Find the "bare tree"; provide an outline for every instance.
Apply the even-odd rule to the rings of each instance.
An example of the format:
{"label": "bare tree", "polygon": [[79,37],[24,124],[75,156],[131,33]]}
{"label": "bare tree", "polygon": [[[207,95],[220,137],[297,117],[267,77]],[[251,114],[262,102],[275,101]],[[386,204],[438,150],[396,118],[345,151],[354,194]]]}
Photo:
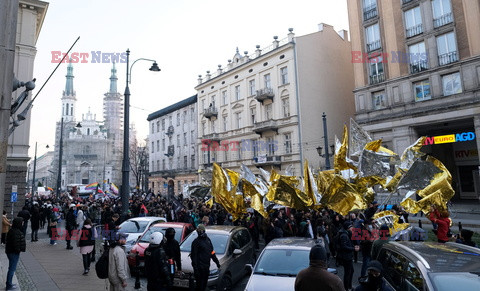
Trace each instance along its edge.
{"label": "bare tree", "polygon": [[147,176],[148,178],[148,150],[145,142],[140,144],[136,138],[130,143],[130,170],[133,176],[135,177],[136,189],[141,189],[145,191]]}

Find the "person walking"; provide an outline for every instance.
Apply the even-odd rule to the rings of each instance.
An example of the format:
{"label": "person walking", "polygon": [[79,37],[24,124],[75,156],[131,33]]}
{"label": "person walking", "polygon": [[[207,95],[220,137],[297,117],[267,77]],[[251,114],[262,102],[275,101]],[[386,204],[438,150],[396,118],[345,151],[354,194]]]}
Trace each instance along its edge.
{"label": "person walking", "polygon": [[67,232],[65,237],[66,243],[67,244],[66,249],[71,250],[74,248],[71,245],[71,238],[73,234],[73,230],[75,230],[77,226],[77,224],[74,212],[75,204],[70,204],[68,211],[65,218],[66,222],[65,229],[66,227],[66,232]]}
{"label": "person walking", "polygon": [[208,237],[206,233],[205,227],[203,224],[199,224],[196,229],[198,236],[192,243],[191,247],[191,251],[190,255],[194,272],[194,276],[196,281],[196,286],[195,290],[200,291],[205,291],[208,281],[210,264],[210,260],[213,260],[216,264],[218,269],[220,269],[220,263],[216,255],[211,241]]}
{"label": "person walking", "polygon": [[153,232],[150,237],[150,244],[145,250],[144,254],[145,258],[145,271],[147,279],[147,291],[164,291],[172,289],[172,279],[171,275],[169,271],[167,260],[167,256],[164,250],[164,245],[163,241],[164,235],[160,232]]}
{"label": "person walking", "polygon": [[310,263],[309,267],[300,271],[297,275],[295,282],[295,291],[313,291],[317,290],[336,291],[343,291],[345,290],[341,279],[337,276],[327,271],[327,253],[325,248],[322,245],[318,244],[311,248],[309,256]]}
{"label": "person walking", "polygon": [[339,232],[339,241],[337,247],[337,259],[344,269],[344,279],[343,281],[345,290],[352,290],[352,282],[354,270],[353,265],[353,258],[355,249],[360,247],[358,246],[354,246],[350,238],[352,237],[351,230],[353,227],[352,221],[345,221],[343,227]]}
{"label": "person walking", "polygon": [[9,230],[12,225],[7,217],[7,214],[5,210],[3,210],[2,223],[2,231],[1,240],[1,244],[5,244],[6,242],[6,237]]}
{"label": "person walking", "polygon": [[31,216],[30,212],[28,211],[28,207],[26,206],[25,205],[19,213],[18,213],[17,217],[19,217],[23,218],[23,222],[22,231],[24,235],[25,237],[28,225],[28,221],[30,220]]}
{"label": "person walking", "polygon": [[[166,242],[163,247],[166,254],[167,260],[169,260],[169,262],[174,262],[175,266],[176,271],[182,271],[181,256],[179,244],[179,243],[175,238],[175,233],[176,233],[174,228],[167,228],[165,232]],[[171,271],[172,279],[174,274]]]}
{"label": "person walking", "polygon": [[37,202],[34,202],[34,204],[32,208],[31,219],[31,242],[35,242],[38,241],[38,231],[40,227],[40,213],[39,209],[38,204]]}
{"label": "person walking", "polygon": [[92,226],[91,220],[87,218],[84,222],[84,225],[78,238],[78,245],[80,248],[80,252],[82,255],[84,270],[83,275],[87,275],[89,273],[91,261],[91,254],[93,250],[95,243],[96,235],[95,230]]}
{"label": "person walking", "polygon": [[58,209],[54,207],[50,213],[49,220],[49,229],[50,245],[55,245],[57,244],[56,241],[58,239],[59,235],[57,228],[58,216],[57,218],[56,212],[58,212]]}
{"label": "person walking", "polygon": [[128,235],[124,233],[116,233],[116,240],[110,244],[109,257],[109,262],[108,279],[110,283],[110,291],[124,291],[127,286],[127,280],[129,277],[129,268],[127,259],[126,254],[124,248]]}
{"label": "person walking", "polygon": [[12,226],[8,233],[7,232],[5,251],[9,261],[9,266],[7,274],[6,286],[6,290],[13,290],[17,288],[17,287],[12,281],[19,259],[21,252],[26,252],[26,244],[25,237],[23,233],[22,225],[24,221],[23,217],[18,217],[13,220]]}
{"label": "person walking", "polygon": [[83,205],[78,205],[77,207],[76,222],[76,226],[79,228],[77,229],[82,229],[83,225],[84,222],[86,218]]}

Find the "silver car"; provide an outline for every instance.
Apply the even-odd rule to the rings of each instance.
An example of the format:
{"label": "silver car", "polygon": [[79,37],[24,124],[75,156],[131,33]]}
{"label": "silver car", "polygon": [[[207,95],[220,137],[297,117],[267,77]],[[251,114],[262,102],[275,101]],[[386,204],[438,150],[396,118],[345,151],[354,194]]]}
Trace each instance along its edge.
{"label": "silver car", "polygon": [[[258,260],[254,268],[250,265],[246,267],[252,273],[246,287],[245,291],[253,291],[272,290],[273,286],[275,291],[290,290],[294,290],[294,284],[299,271],[308,267],[310,262],[309,257],[311,248],[316,244],[324,244],[321,240],[317,240],[305,238],[292,237],[280,238],[272,240],[264,249],[260,255]],[[332,273],[337,273],[336,269],[329,268],[328,271]]]}
{"label": "silver car", "polygon": [[126,252],[129,252],[137,240],[151,225],[162,222],[166,222],[166,218],[160,217],[147,216],[145,217],[138,217],[129,219],[120,224],[118,231],[128,234],[127,241],[125,247]]}
{"label": "silver car", "polygon": [[[210,267],[210,274],[207,285],[209,290],[230,290],[234,284],[246,275],[245,264],[253,264],[255,261],[254,245],[249,232],[245,227],[235,226],[226,226],[217,225],[206,227],[206,232],[212,243],[216,254],[221,266],[218,270],[215,263],[211,262]],[[183,273],[175,275],[173,286],[187,288],[194,283],[193,272],[190,255],[192,242],[198,236],[195,230],[184,240],[180,246]]]}

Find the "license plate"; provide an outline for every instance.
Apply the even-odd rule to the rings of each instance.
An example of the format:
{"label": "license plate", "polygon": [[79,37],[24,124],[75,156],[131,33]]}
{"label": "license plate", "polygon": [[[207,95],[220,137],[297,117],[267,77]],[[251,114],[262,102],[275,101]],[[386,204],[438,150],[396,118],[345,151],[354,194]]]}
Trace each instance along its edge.
{"label": "license plate", "polygon": [[188,288],[189,286],[189,281],[187,280],[174,280],[173,285],[175,287]]}

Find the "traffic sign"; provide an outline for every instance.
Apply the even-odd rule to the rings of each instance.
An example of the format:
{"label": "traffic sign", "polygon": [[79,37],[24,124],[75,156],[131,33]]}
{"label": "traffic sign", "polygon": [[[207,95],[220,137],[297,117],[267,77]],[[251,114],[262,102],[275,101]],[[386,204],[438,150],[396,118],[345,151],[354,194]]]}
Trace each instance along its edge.
{"label": "traffic sign", "polygon": [[17,197],[18,199],[17,195],[19,193],[17,192],[18,188],[17,185],[12,185],[11,201],[12,203],[17,202]]}

